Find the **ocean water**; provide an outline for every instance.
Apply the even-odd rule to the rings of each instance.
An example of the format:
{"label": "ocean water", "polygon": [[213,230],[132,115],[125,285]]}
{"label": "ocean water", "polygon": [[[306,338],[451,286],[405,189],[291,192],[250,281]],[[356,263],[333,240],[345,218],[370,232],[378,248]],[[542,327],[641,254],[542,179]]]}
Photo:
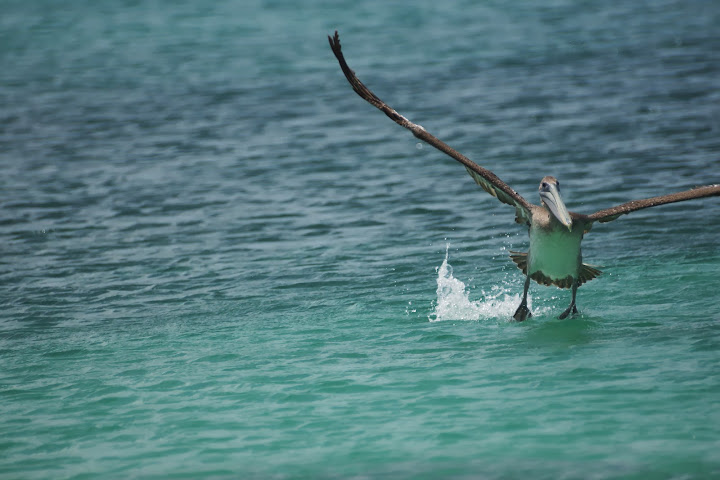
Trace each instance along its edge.
{"label": "ocean water", "polygon": [[527,233],[512,221],[514,212],[480,190],[461,166],[414,138],[351,92],[328,46],[327,35],[339,29],[347,61],[365,83],[397,110],[498,175],[534,203],[538,180],[549,173],[561,179],[568,208],[585,214],[627,201],[720,181],[720,3],[708,1],[411,2],[148,1],[4,1],[0,20],[0,479],[150,478],[681,479],[720,478],[720,199],[712,198],[645,210],[594,228],[584,240],[584,259],[605,272],[578,290],[579,316],[562,321],[555,318],[569,304],[569,291],[531,286],[533,318],[522,324],[508,321],[519,301],[523,279],[507,252],[527,249]]}

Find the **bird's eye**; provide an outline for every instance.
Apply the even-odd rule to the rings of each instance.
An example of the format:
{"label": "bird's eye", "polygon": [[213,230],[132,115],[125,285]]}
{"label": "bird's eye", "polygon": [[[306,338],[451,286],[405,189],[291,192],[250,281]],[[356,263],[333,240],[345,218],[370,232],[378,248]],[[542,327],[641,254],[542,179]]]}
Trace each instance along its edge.
{"label": "bird's eye", "polygon": [[541,185],[542,188],[544,189],[548,188],[548,184],[546,182],[542,182]]}

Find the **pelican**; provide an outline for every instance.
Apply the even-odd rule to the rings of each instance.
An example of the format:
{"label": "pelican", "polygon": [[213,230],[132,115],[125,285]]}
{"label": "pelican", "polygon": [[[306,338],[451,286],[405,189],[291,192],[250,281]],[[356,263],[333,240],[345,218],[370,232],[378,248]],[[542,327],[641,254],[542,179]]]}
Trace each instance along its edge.
{"label": "pelican", "polygon": [[600,270],[582,262],[581,242],[584,235],[589,232],[594,222],[610,222],[625,214],[655,206],[711,196],[720,196],[720,184],[707,185],[684,191],[625,203],[587,215],[568,211],[561,197],[559,180],[552,176],[544,176],[539,186],[540,205],[531,204],[492,172],[478,165],[428,132],[420,125],[413,123],[393,109],[380,99],[361,82],[347,64],[342,53],[338,32],[332,37],[328,36],[330,46],[347,80],[358,95],[383,112],[392,120],[412,132],[414,136],[446,154],[463,165],[477,184],[501,202],[515,207],[516,222],[528,226],[530,242],[528,252],[511,252],[511,258],[526,276],[521,303],[512,317],[517,321],[523,321],[532,316],[527,304],[527,296],[531,279],[540,284],[572,290],[571,303],[558,318],[562,319],[577,313],[576,296],[578,287],[601,274]]}

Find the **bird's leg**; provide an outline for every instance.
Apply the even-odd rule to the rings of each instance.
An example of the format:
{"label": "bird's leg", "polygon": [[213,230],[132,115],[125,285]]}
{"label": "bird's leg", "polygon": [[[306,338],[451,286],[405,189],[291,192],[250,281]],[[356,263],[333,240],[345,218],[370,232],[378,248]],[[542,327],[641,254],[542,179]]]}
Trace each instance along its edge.
{"label": "bird's leg", "polygon": [[578,312],[576,305],[576,296],[578,285],[578,280],[574,278],[572,286],[572,298],[571,303],[567,309],[559,316],[559,319],[563,319],[567,318],[571,314],[577,314]]}
{"label": "bird's leg", "polygon": [[532,314],[527,306],[527,296],[529,288],[530,282],[530,277],[526,275],[526,280],[524,285],[524,289],[523,296],[521,303],[512,317],[518,322],[523,321],[532,316]]}

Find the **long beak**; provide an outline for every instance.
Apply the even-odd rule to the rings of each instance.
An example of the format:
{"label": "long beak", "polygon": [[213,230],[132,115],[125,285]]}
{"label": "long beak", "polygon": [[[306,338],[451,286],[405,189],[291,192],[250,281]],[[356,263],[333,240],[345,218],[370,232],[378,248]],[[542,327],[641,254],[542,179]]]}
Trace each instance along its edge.
{"label": "long beak", "polygon": [[541,191],[540,195],[545,204],[556,218],[570,231],[572,230],[572,220],[556,186],[552,184],[550,184],[547,191]]}

